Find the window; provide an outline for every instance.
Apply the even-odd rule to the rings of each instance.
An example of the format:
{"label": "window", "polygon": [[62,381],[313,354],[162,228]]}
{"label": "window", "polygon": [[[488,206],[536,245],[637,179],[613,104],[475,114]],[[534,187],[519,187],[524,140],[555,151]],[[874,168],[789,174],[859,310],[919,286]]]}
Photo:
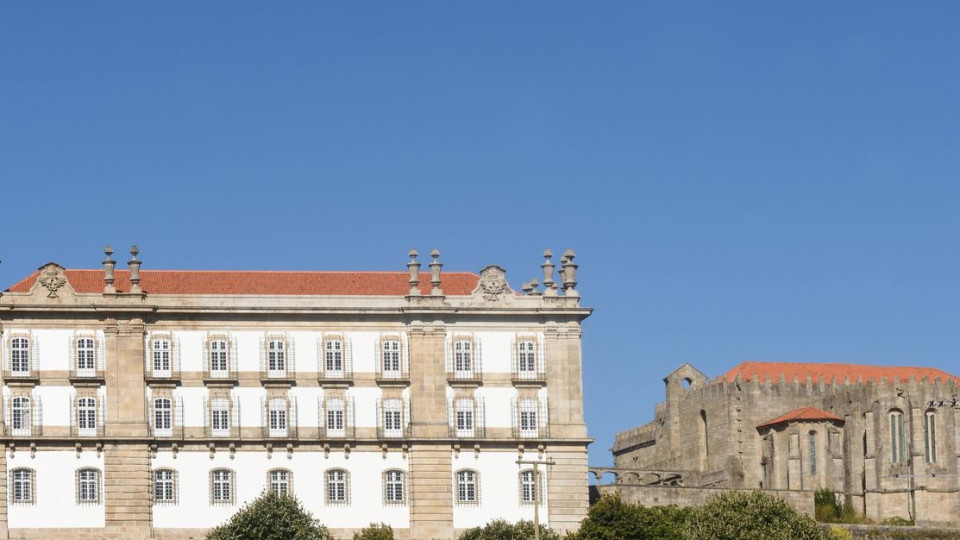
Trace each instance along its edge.
{"label": "window", "polygon": [[384,373],[398,374],[401,370],[400,361],[400,342],[395,340],[388,340],[383,342],[382,360]]}
{"label": "window", "polygon": [[397,470],[389,470],[384,472],[384,500],[386,504],[405,504],[404,481],[404,475],[403,471]]}
{"label": "window", "polygon": [[177,494],[176,483],[176,475],[175,471],[168,469],[161,469],[154,471],[154,504],[172,504],[176,503]]}
{"label": "window", "polygon": [[209,367],[211,377],[227,377],[229,373],[228,362],[228,345],[226,340],[217,339],[209,342]]}
{"label": "window", "polygon": [[343,349],[342,342],[338,340],[327,340],[325,343],[325,369],[328,376],[343,377]]}
{"label": "window", "polygon": [[11,417],[11,422],[13,435],[18,436],[29,436],[31,433],[31,400],[27,397],[19,396],[12,398]]}
{"label": "window", "polygon": [[11,476],[12,478],[12,501],[14,504],[25,505],[35,504],[36,500],[35,493],[35,470],[23,468],[13,469]]}
{"label": "window", "polygon": [[902,463],[906,461],[905,450],[905,442],[903,430],[903,416],[901,412],[894,410],[889,413],[891,450],[891,462],[896,463]]}
{"label": "window", "polygon": [[533,377],[536,371],[536,361],[535,342],[528,340],[518,342],[518,370],[522,378],[525,377]]}
{"label": "window", "polygon": [[95,469],[79,469],[77,472],[77,504],[100,504],[100,471]]}
{"label": "window", "polygon": [[456,473],[457,481],[457,502],[461,504],[479,504],[479,491],[478,489],[479,473],[473,470],[461,470]]}
{"label": "window", "polygon": [[326,421],[326,429],[328,437],[345,437],[345,404],[343,400],[339,399],[332,399],[327,402]]}
{"label": "window", "polygon": [[473,372],[472,349],[472,342],[468,340],[459,340],[455,342],[454,351],[454,366],[455,374],[460,375],[467,375]]}
{"label": "window", "polygon": [[455,404],[455,413],[456,433],[458,437],[473,437],[475,432],[474,429],[474,420],[473,399],[458,399]]}
{"label": "window", "polygon": [[270,437],[283,437],[287,436],[287,403],[285,399],[281,398],[274,398],[269,401],[268,409],[269,433]]}
{"label": "window", "polygon": [[342,505],[349,504],[349,477],[347,471],[340,469],[334,469],[326,472],[326,492],[327,504],[333,505],[337,504]]}
{"label": "window", "polygon": [[817,475],[817,457],[816,452],[817,448],[816,443],[816,432],[812,431],[808,433],[808,443],[809,449],[808,453],[809,465],[809,475]]}
{"label": "window", "polygon": [[279,495],[293,495],[292,484],[292,473],[285,469],[275,469],[268,472],[268,488]]}
{"label": "window", "polygon": [[210,472],[211,492],[211,504],[219,504],[224,505],[233,504],[234,500],[234,472],[228,469],[216,469]]}
{"label": "window", "polygon": [[385,399],[383,402],[383,418],[384,436],[389,437],[403,437],[403,432],[402,414],[403,402],[399,399]]}
{"label": "window", "polygon": [[539,430],[537,414],[537,402],[534,400],[524,400],[520,402],[519,418],[520,430],[520,436],[526,438],[535,438],[539,436]]}
{"label": "window", "polygon": [[286,375],[285,341],[274,338],[268,342],[267,350],[268,362],[268,375],[271,377],[282,377]]}
{"label": "window", "polygon": [[[543,505],[542,490],[543,473],[535,474],[533,470],[525,470],[520,472],[519,476],[520,498],[520,503],[531,505],[537,502]],[[537,482],[537,476],[541,477],[539,482]],[[536,484],[542,484],[539,486]]]}
{"label": "window", "polygon": [[93,377],[95,374],[95,343],[93,338],[81,338],[76,340],[76,363],[77,375],[81,377]]}
{"label": "window", "polygon": [[154,424],[154,436],[172,436],[172,400],[169,398],[158,398],[154,400],[154,412],[153,416]]}
{"label": "window", "polygon": [[152,344],[153,372],[153,376],[160,377],[169,377],[172,375],[171,362],[171,341],[168,339],[153,339]]}
{"label": "window", "polygon": [[229,403],[227,399],[223,398],[216,398],[211,401],[210,409],[211,419],[211,428],[213,436],[230,436]]}
{"label": "window", "polygon": [[924,437],[925,457],[926,463],[937,463],[937,430],[936,422],[937,418],[935,411],[927,411],[924,416]]}
{"label": "window", "polygon": [[30,373],[30,343],[29,338],[19,337],[11,339],[11,372],[15,375],[23,375]]}
{"label": "window", "polygon": [[78,434],[81,436],[96,436],[97,432],[96,398],[91,397],[82,397],[77,400],[77,420]]}

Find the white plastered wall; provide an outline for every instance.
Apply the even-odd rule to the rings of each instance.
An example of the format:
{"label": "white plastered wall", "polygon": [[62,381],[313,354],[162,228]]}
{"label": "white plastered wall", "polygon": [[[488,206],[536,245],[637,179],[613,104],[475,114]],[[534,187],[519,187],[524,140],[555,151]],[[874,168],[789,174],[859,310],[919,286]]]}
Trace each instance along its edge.
{"label": "white plastered wall", "polygon": [[[481,451],[478,455],[470,451],[462,450],[457,457],[456,453],[451,454],[453,475],[451,479],[454,502],[453,519],[454,527],[458,529],[482,526],[494,519],[504,519],[511,522],[522,520],[533,520],[533,504],[521,505],[520,496],[519,474],[522,469],[517,463],[518,455],[515,451],[496,452],[492,451]],[[473,469],[479,474],[480,496],[479,505],[463,505],[457,503],[456,474],[460,469]],[[541,494],[540,517],[541,524],[548,525],[548,503],[545,496],[548,490],[544,489]],[[547,475],[541,481],[541,486],[546,487],[549,481],[549,473],[542,466],[539,473]],[[528,460],[537,459],[537,453],[527,452],[523,458]],[[529,469],[531,465],[523,465],[523,469]]]}
{"label": "white plastered wall", "polygon": [[[29,449],[19,449],[12,458],[7,458],[8,476],[14,468],[25,467],[35,470],[35,505],[21,505],[8,502],[8,528],[58,528],[101,527],[105,525],[103,498],[103,457],[97,457],[96,452],[89,449],[84,450],[78,458],[74,451],[37,451],[36,456],[31,458]],[[90,504],[78,505],[76,501],[76,470],[85,467],[95,468],[100,471],[101,487],[100,504]],[[8,501],[12,500],[12,491],[8,491]]]}

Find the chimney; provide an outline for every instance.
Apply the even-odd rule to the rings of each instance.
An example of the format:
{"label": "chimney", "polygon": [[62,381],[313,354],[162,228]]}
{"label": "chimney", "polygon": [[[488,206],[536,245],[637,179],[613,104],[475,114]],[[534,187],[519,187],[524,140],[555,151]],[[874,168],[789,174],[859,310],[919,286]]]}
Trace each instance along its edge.
{"label": "chimney", "polygon": [[576,255],[572,249],[567,249],[563,256],[563,284],[564,294],[568,296],[579,296],[579,293],[575,289],[577,284],[576,277],[576,273],[578,266],[573,261]]}
{"label": "chimney", "polygon": [[108,294],[117,293],[114,284],[114,272],[116,261],[112,259],[112,255],[114,252],[112,246],[109,245],[105,247],[104,252],[106,254],[106,258],[102,263],[105,271],[104,278],[104,288],[103,293]]}
{"label": "chimney", "polygon": [[130,251],[132,258],[128,263],[130,271],[131,293],[142,293],[140,285],[140,269],[141,261],[136,258],[139,251],[136,245],[132,245]]}
{"label": "chimney", "polygon": [[419,288],[419,273],[420,263],[415,260],[418,254],[417,250],[414,248],[409,251],[410,260],[407,264],[409,272],[409,281],[410,285],[409,296],[418,296],[422,294]]}
{"label": "chimney", "polygon": [[432,286],[431,295],[436,296],[441,296],[444,294],[441,288],[441,269],[443,265],[439,260],[440,253],[436,248],[431,251],[432,262],[429,264],[431,271],[431,282]]}
{"label": "chimney", "polygon": [[550,249],[546,249],[543,253],[545,261],[541,266],[543,270],[544,278],[543,280],[544,290],[543,296],[557,296],[557,286],[553,278],[553,270],[555,266],[551,261],[553,255]]}

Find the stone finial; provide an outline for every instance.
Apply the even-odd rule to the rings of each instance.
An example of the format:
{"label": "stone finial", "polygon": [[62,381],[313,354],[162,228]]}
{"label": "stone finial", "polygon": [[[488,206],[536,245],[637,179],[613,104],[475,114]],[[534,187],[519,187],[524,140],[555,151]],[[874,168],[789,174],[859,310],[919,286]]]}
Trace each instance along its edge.
{"label": "stone finial", "polygon": [[410,250],[408,254],[411,260],[407,264],[409,272],[409,278],[410,288],[409,295],[414,296],[418,296],[422,294],[419,288],[419,272],[420,264],[416,259],[418,253],[415,248]]}
{"label": "stone finial", "polygon": [[116,291],[114,284],[115,279],[114,276],[114,272],[116,261],[112,259],[112,255],[114,252],[112,246],[108,245],[104,248],[104,252],[107,258],[102,263],[105,271],[104,278],[104,293],[115,293]]}
{"label": "stone finial", "polygon": [[553,278],[553,270],[555,266],[551,261],[553,255],[550,249],[546,249],[543,254],[545,261],[541,266],[544,275],[543,284],[545,288],[544,292],[544,296],[557,296],[557,286]]}
{"label": "stone finial", "polygon": [[137,257],[139,250],[136,245],[132,245],[130,251],[132,258],[128,263],[130,271],[131,293],[141,293],[142,291],[140,285],[140,268],[142,261],[138,260]]}
{"label": "stone finial", "polygon": [[578,266],[573,261],[576,255],[572,249],[567,249],[564,254],[562,260],[562,264],[563,270],[562,274],[564,294],[568,296],[579,296],[579,293],[575,289],[577,283],[576,278],[576,274]]}
{"label": "stone finial", "polygon": [[441,288],[441,270],[443,265],[439,260],[440,253],[438,249],[433,249],[430,254],[432,258],[430,265],[431,273],[431,284],[432,286],[431,295],[436,296],[441,296],[444,294]]}
{"label": "stone finial", "polygon": [[535,277],[528,282],[522,285],[522,289],[524,293],[530,296],[537,296],[540,294],[538,290],[539,280]]}

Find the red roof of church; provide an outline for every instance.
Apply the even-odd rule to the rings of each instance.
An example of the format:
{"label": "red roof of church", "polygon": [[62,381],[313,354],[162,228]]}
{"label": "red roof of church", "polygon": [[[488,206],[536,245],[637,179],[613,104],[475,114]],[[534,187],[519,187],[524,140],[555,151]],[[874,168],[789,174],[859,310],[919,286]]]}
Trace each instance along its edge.
{"label": "red roof of church", "polygon": [[960,382],[960,378],[940,369],[923,367],[878,366],[837,363],[799,363],[777,362],[742,362],[724,374],[723,378],[728,381],[733,381],[739,376],[744,380],[751,380],[755,374],[761,382],[768,378],[774,382],[779,381],[781,373],[788,382],[795,378],[804,382],[808,376],[815,382],[822,378],[828,383],[835,377],[838,383],[843,383],[847,378],[852,383],[860,379],[878,381],[882,378],[892,382],[896,377],[906,382],[912,376],[919,380],[926,376],[931,381],[938,377],[945,382],[950,379]]}
{"label": "red roof of church", "polygon": [[836,421],[843,421],[843,419],[833,414],[811,406],[793,410],[757,426],[759,428],[767,427],[782,423],[796,421],[821,421],[825,420]]}
{"label": "red roof of church", "polygon": [[[141,270],[141,289],[148,294],[204,295],[343,295],[406,296],[410,288],[408,272],[270,271],[193,271],[171,270]],[[71,286],[79,293],[102,293],[104,286],[104,271],[100,269],[68,269],[63,272]],[[446,295],[469,295],[476,287],[480,276],[467,272],[443,272],[441,287]],[[40,271],[36,271],[8,289],[8,292],[30,292]],[[129,270],[115,270],[115,286],[118,292],[130,292]],[[430,273],[421,273],[419,287],[423,294],[431,294]]]}

